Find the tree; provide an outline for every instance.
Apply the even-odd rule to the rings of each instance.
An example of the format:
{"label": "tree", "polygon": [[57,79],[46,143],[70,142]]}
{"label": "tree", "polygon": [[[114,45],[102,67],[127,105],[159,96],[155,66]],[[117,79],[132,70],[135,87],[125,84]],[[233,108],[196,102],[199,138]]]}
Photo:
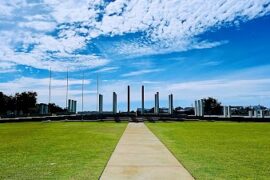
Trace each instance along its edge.
{"label": "tree", "polygon": [[14,112],[16,109],[16,100],[14,96],[8,96],[7,105],[7,109],[6,107],[7,111],[9,111]]}
{"label": "tree", "polygon": [[5,95],[3,92],[0,92],[0,114],[6,114],[8,110],[9,111],[14,111],[15,109],[15,101],[14,97]]}
{"label": "tree", "polygon": [[205,114],[210,115],[219,115],[223,113],[223,109],[220,102],[218,102],[218,100],[211,97],[206,98],[208,99],[203,99],[204,101],[204,110]]}
{"label": "tree", "polygon": [[37,93],[35,92],[22,92],[24,93],[19,94],[21,93],[16,93],[15,96],[17,108],[18,111],[22,111],[25,114],[29,114],[27,113],[34,112],[36,109],[37,98]]}
{"label": "tree", "polygon": [[[2,92],[0,92],[0,115],[12,115],[10,114],[17,115],[21,112],[24,114],[28,114],[35,113],[38,111],[37,106],[37,93],[35,92],[29,92],[16,93],[15,96],[8,96],[6,95]],[[54,104],[49,104],[49,109],[51,113],[67,112],[66,111],[66,109],[64,109],[58,106],[53,103]]]}
{"label": "tree", "polygon": [[0,114],[3,114],[7,111],[6,107],[7,109],[7,96],[2,93],[4,92],[0,92]]}
{"label": "tree", "polygon": [[59,106],[58,106],[54,103],[50,103],[48,109],[49,107],[49,112],[52,113],[56,113],[65,112],[66,110],[62,108]]}
{"label": "tree", "polygon": [[179,111],[183,109],[183,107],[179,107],[181,106],[177,107],[176,106],[175,111]]}

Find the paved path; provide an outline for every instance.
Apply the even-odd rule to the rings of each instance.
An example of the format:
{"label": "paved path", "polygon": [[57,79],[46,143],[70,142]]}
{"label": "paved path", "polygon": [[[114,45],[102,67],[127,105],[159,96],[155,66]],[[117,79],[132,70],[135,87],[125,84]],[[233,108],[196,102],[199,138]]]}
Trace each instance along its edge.
{"label": "paved path", "polygon": [[150,130],[142,123],[129,123],[115,150],[112,155],[101,177],[101,180],[153,180],[173,180],[182,179],[187,180],[194,179],[189,173],[176,159],[171,153]]}

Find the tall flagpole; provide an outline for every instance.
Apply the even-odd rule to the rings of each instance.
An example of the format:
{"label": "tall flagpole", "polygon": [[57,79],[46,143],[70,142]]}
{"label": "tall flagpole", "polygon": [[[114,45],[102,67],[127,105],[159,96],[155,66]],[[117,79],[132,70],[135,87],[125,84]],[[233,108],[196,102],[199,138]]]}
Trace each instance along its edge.
{"label": "tall flagpole", "polygon": [[49,100],[48,104],[52,103],[51,102],[51,68],[50,66],[49,77]]}
{"label": "tall flagpole", "polygon": [[84,109],[84,73],[83,71],[82,84],[82,113]]}
{"label": "tall flagpole", "polygon": [[48,108],[48,113],[50,113],[50,109],[51,99],[51,68],[50,66],[49,75],[49,95]]}
{"label": "tall flagpole", "polygon": [[69,84],[68,80],[69,81],[68,67],[67,69],[67,76],[66,80],[67,78],[66,91],[66,109],[68,112],[68,93],[69,87],[68,89]]}

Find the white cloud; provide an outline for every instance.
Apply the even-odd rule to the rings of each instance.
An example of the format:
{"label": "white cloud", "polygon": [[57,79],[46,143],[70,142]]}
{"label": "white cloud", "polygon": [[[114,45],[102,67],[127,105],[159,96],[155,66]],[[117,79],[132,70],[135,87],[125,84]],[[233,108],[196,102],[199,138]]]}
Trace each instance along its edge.
{"label": "white cloud", "polygon": [[1,4],[3,3],[0,3],[0,17],[3,16],[10,16],[12,12],[13,8],[12,7],[5,4],[6,3]]}
{"label": "white cloud", "polygon": [[0,73],[9,73],[17,71],[16,70],[16,67],[15,69],[16,65],[13,63],[12,63],[4,61],[0,61]]}
{"label": "white cloud", "polygon": [[132,40],[122,40],[115,42],[111,42],[110,44],[106,44],[101,47],[99,47],[109,54],[112,55],[116,54],[126,58],[132,58],[137,57],[142,55],[163,54],[169,53],[173,52],[186,51],[193,49],[207,49],[226,44],[229,42],[227,41],[212,42],[204,41],[199,41],[198,39],[194,39],[190,38],[192,39],[183,39],[179,41],[176,40],[175,42],[171,43],[169,43],[165,41],[156,43],[157,44],[148,44],[147,42],[143,42],[143,40],[139,40],[137,39],[130,41]]}
{"label": "white cloud", "polygon": [[123,74],[122,77],[126,77],[135,76],[146,74],[160,72],[160,71],[164,71],[164,69],[144,69],[142,70],[134,71],[127,73]]}
{"label": "white cloud", "polygon": [[24,18],[28,20],[29,21],[35,21],[39,20],[40,21],[44,21],[50,19],[51,17],[47,15],[43,14],[42,15],[40,14],[36,14],[38,15],[33,15],[25,16]]}
{"label": "white cloud", "polygon": [[108,60],[99,57],[94,55],[73,55],[65,54],[59,55],[55,57],[51,57],[44,53],[38,53],[34,54],[30,53],[16,53],[12,52],[8,51],[10,52],[3,52],[6,54],[0,54],[0,57],[3,61],[12,62],[13,64],[22,65],[33,67],[39,69],[44,69],[48,70],[50,67],[53,71],[64,72],[68,69],[67,68],[71,71],[75,71],[79,69],[89,69],[94,68],[108,64]]}
{"label": "white cloud", "polygon": [[[88,9],[87,1],[53,1],[35,2],[37,3],[16,0],[11,2],[4,0],[0,2],[0,9],[5,7],[9,8],[10,13],[5,15],[4,20],[13,19],[12,23],[12,28],[8,29],[0,29],[0,61],[8,62],[17,65],[22,65],[29,66],[40,69],[48,69],[51,67],[53,71],[66,71],[68,66],[70,71],[76,71],[82,69],[89,69],[99,67],[108,64],[109,60],[105,58],[101,55],[97,55],[93,53],[79,53],[75,51],[85,48],[87,42],[87,38],[77,35],[74,30],[71,29],[66,31],[60,29],[58,37],[49,33],[56,29],[57,25],[56,23],[62,23],[79,21],[81,22],[87,20],[82,18],[84,14],[81,9]],[[80,28],[80,32],[85,32],[86,29]],[[65,13],[65,17],[61,18],[61,13]],[[70,11],[66,11],[68,7]],[[58,13],[59,18],[56,18]],[[1,71],[4,72],[3,68]]]}
{"label": "white cloud", "polygon": [[221,61],[209,60],[211,61],[206,61],[201,64],[203,66],[216,66],[221,64],[223,62]]}
{"label": "white cloud", "polygon": [[[0,90],[9,95],[24,91],[34,91],[38,93],[38,102],[41,102],[48,103],[49,85],[49,78],[38,79],[34,78],[25,77],[21,77],[12,81],[6,82],[1,82],[0,85]],[[55,79],[53,78],[51,82],[52,82],[52,89],[51,93],[53,102],[54,102],[64,107],[65,105],[66,93],[66,79]],[[74,86],[81,86],[82,82],[82,80],[78,79],[69,79],[69,98],[75,99],[79,101],[80,99],[81,94],[81,90],[79,89],[75,89]],[[88,90],[84,90],[85,95],[93,94],[95,92]],[[85,80],[83,84],[88,85],[92,82],[89,80]]]}
{"label": "white cloud", "polygon": [[102,68],[98,70],[94,71],[97,73],[104,72],[111,72],[116,70],[120,68],[118,67],[106,67]]}
{"label": "white cloud", "polygon": [[[236,23],[240,21],[246,21],[269,13],[270,7],[265,5],[269,4],[269,0],[260,0],[262,1],[250,0],[245,1],[227,0],[210,1],[198,0],[182,1],[176,0],[168,1],[164,0],[160,1],[147,1],[141,0],[137,1],[117,0],[110,3],[105,9],[105,13],[101,22],[95,21],[93,16],[88,26],[93,26],[98,29],[101,35],[120,35],[125,33],[144,32],[148,35],[146,36],[151,39],[151,44],[157,42],[159,48],[177,50],[178,46],[180,51],[185,47],[189,47],[190,43],[193,43],[192,38],[208,30],[213,27],[218,27],[224,25]],[[141,49],[141,51],[146,51],[146,53],[158,49],[151,46],[149,47],[145,46],[146,43],[136,42]],[[213,46],[219,45],[219,43],[213,43],[206,46],[198,46],[198,48],[209,48]],[[131,46],[135,46],[133,41]]]}
{"label": "white cloud", "polygon": [[[110,2],[102,0],[43,0],[35,2],[23,0],[2,0],[0,3],[0,17],[7,23],[11,23],[10,29],[0,30],[0,60],[18,64],[28,65],[36,68],[45,69],[50,65],[54,66],[53,70],[63,71],[63,66],[71,65],[73,70],[79,70],[82,66],[86,68],[98,67],[110,63],[105,57],[109,51],[113,54],[138,56],[142,55],[166,53],[176,51],[185,51],[191,49],[211,48],[228,42],[225,41],[217,42],[209,42],[205,40],[196,39],[195,37],[211,29],[238,23],[242,21],[246,21],[269,14],[270,11],[269,0],[247,0],[243,1],[233,0],[211,0],[207,1],[203,0],[170,0],[150,1],[140,0],[136,1],[122,0],[117,0]],[[103,48],[101,52],[97,55],[92,52],[84,54],[79,51],[85,48],[90,44],[92,40],[98,37],[109,37],[117,35],[124,35],[131,33],[141,33],[140,38],[134,38],[124,41],[120,40]],[[18,45],[21,45],[23,52],[17,52]],[[50,34],[50,32],[57,29],[58,34]]]}
{"label": "white cloud", "polygon": [[[75,71],[81,69],[89,69],[94,68],[108,64],[109,60],[97,55],[93,54],[73,54],[72,52],[76,49],[78,45],[79,47],[84,40],[85,39],[73,37],[70,39],[66,39],[58,40],[51,36],[38,34],[33,35],[29,32],[22,32],[15,34],[15,32],[4,31],[0,32],[0,61],[8,62],[15,65],[21,65],[30,66],[39,69],[48,69],[51,67],[52,70],[61,72],[66,71],[67,67],[71,71]],[[20,43],[25,42],[22,46],[22,52],[17,52],[9,46],[13,45],[22,44]],[[35,44],[35,48],[31,52],[27,52],[27,50],[31,44]],[[51,54],[46,53],[49,51],[54,52]],[[14,39],[11,37],[17,37]]]}
{"label": "white cloud", "polygon": [[[247,105],[257,103],[262,103],[269,106],[269,102],[262,100],[270,97],[270,91],[268,90],[270,86],[270,79],[217,79],[215,80],[195,81],[179,83],[173,83],[167,86],[167,91],[176,94],[178,98],[187,100],[191,101],[195,99],[203,98],[208,97],[215,97],[228,104],[233,103],[233,105],[237,105],[237,103],[241,105]],[[250,104],[244,104],[245,102]]]}
{"label": "white cloud", "polygon": [[[162,81],[156,82],[140,82],[124,80],[119,80],[113,81],[111,80],[100,83],[100,93],[104,95],[104,104],[110,111],[112,100],[112,92],[116,92],[118,96],[119,107],[121,104],[121,110],[125,110],[127,89],[127,85],[131,85],[131,94],[132,110],[140,106],[141,94],[141,85],[145,84],[145,99],[149,107],[153,105],[155,92],[160,92],[160,96],[161,106],[167,106],[168,94],[173,93],[174,97],[174,106],[189,106],[196,99],[209,97],[209,96],[217,98],[224,104],[231,105],[242,105],[261,104],[270,106],[268,100],[270,97],[270,93],[269,89],[270,85],[270,79],[266,78],[244,79],[231,78],[227,79],[219,79],[200,81],[178,82],[166,82]],[[40,79],[23,77],[7,82],[0,82],[0,89],[7,94],[12,94],[23,91],[29,91],[29,90],[38,92],[38,102],[48,102],[48,92],[49,78]],[[64,107],[65,105],[66,79],[56,79],[52,78],[52,101]],[[96,102],[96,88],[92,81],[85,80],[85,103],[85,109],[91,110],[95,110]],[[69,97],[77,100],[80,102],[81,98],[81,89],[77,87],[82,83],[81,79],[70,79]],[[80,109],[80,103],[78,104],[78,109]]]}
{"label": "white cloud", "polygon": [[[127,85],[131,85],[131,96],[132,108],[134,109],[140,106],[141,96],[141,85],[144,84],[145,86],[145,99],[147,103],[153,106],[154,102],[154,93],[159,91],[160,95],[161,106],[167,106],[168,99],[168,95],[172,93],[174,97],[175,106],[189,106],[196,99],[211,97],[215,97],[224,104],[231,105],[246,105],[244,106],[259,104],[270,106],[269,102],[266,100],[270,98],[270,93],[269,89],[270,85],[270,79],[265,78],[247,79],[239,79],[231,77],[230,79],[219,79],[199,81],[181,82],[168,82],[162,81],[149,84],[146,82],[130,81],[126,80],[110,81],[103,82],[100,86],[100,93],[104,95],[104,103],[107,107],[111,107],[111,96],[113,91],[118,94],[118,100],[119,104],[124,104],[122,110],[126,110],[125,109],[127,90]],[[95,103],[95,97],[93,94],[92,99],[94,99],[93,107]]]}
{"label": "white cloud", "polygon": [[14,68],[6,69],[0,68],[0,74],[9,73],[13,73],[18,71]]}
{"label": "white cloud", "polygon": [[56,27],[56,23],[52,22],[40,21],[32,21],[28,22],[22,22],[18,23],[18,25],[19,27],[30,28],[40,31],[44,31],[46,32],[54,30]]}
{"label": "white cloud", "polygon": [[[9,82],[3,83],[1,83],[1,89],[8,89],[12,91],[10,92],[17,92],[15,91],[19,89],[26,90],[31,90],[32,88],[47,87],[49,86],[49,78],[38,79],[34,78],[24,77],[22,77]],[[52,86],[55,87],[59,87],[66,86],[66,80],[64,79],[52,79]],[[69,79],[69,84],[70,86],[75,85],[81,85],[82,81],[83,80],[75,79]],[[84,83],[86,84],[90,84],[91,81],[89,80],[85,80]]]}
{"label": "white cloud", "polygon": [[64,0],[66,1],[58,0],[44,0],[44,5],[45,5],[52,9],[51,14],[58,23],[77,22],[83,22],[88,21],[92,14],[91,13],[88,9],[89,4],[97,4],[102,2],[99,0],[95,1],[91,0]]}

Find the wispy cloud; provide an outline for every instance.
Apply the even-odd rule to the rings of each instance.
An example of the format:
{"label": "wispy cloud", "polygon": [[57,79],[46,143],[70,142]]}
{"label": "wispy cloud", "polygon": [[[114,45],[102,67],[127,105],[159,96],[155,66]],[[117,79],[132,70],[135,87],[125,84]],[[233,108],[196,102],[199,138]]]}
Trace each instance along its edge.
{"label": "wispy cloud", "polygon": [[18,71],[16,69],[16,64],[5,61],[0,61],[0,73],[10,73]]}
{"label": "wispy cloud", "polygon": [[[38,93],[38,102],[43,102],[47,103],[48,101],[49,87],[49,78],[41,78],[37,79],[37,78],[22,77],[8,82],[0,82],[0,90],[4,92],[9,95],[10,94],[14,94],[18,92],[27,91],[34,91]],[[52,89],[52,101],[60,105],[65,106],[66,79],[57,79],[53,78],[51,81]],[[69,98],[74,98],[72,99],[80,100],[81,94],[81,90],[80,88],[78,89],[74,87],[78,86],[81,86],[83,80],[79,79],[69,79]],[[94,93],[94,91],[88,90],[86,88],[84,92],[86,96],[88,96]],[[85,80],[83,84],[87,85],[91,84],[91,80]]]}
{"label": "wispy cloud", "polygon": [[33,29],[39,31],[43,31],[48,32],[49,30],[49,32],[55,29],[56,28],[56,24],[55,22],[39,21],[32,21],[28,22],[22,22],[18,23],[19,28],[20,27]]}
{"label": "wispy cloud", "polygon": [[[93,54],[80,54],[72,53],[80,43],[84,41],[83,39],[78,39],[74,38],[67,40],[57,40],[56,38],[46,35],[32,35],[31,33],[27,32],[18,33],[5,31],[0,32],[0,61],[4,61],[16,65],[21,65],[30,66],[39,69],[48,69],[50,68],[54,71],[63,72],[68,68],[72,71],[83,69],[89,69],[99,67],[108,64],[109,60],[101,56]],[[31,52],[28,50],[34,48]],[[23,41],[25,44],[20,45]],[[19,47],[20,51],[17,51]],[[14,39],[11,37],[16,37]]]}
{"label": "wispy cloud", "polygon": [[203,66],[216,66],[221,64],[223,62],[221,61],[209,60],[211,61],[206,61],[200,64]]}
{"label": "wispy cloud", "polygon": [[[227,79],[219,79],[199,81],[179,82],[170,82],[162,81],[154,83],[123,80],[118,80],[114,81],[110,80],[103,82],[100,86],[100,93],[104,95],[105,103],[106,106],[111,107],[111,96],[113,91],[118,94],[118,102],[121,104],[125,104],[126,100],[126,91],[127,85],[131,85],[131,99],[133,108],[139,107],[141,94],[140,88],[143,83],[145,86],[145,97],[146,101],[152,103],[154,100],[154,93],[158,91],[160,92],[160,99],[162,103],[167,102],[168,98],[168,94],[172,93],[174,94],[175,106],[189,106],[195,99],[208,97],[209,96],[217,98],[225,104],[238,105],[244,105],[257,104],[270,105],[267,99],[270,99],[270,93],[269,89],[270,85],[270,78],[240,79],[233,78]],[[49,78],[39,79],[22,77],[12,81],[0,83],[0,89],[8,94],[14,93],[20,91],[26,91],[30,90],[38,92],[39,97],[39,102],[48,102],[48,88]],[[66,84],[66,79],[52,79],[52,97],[53,101],[63,106],[65,105],[65,98]],[[96,90],[94,85],[85,89],[85,104],[89,109],[91,105],[92,110],[95,110],[96,98],[95,94]],[[74,88],[81,85],[82,81],[79,79],[70,79],[70,90],[69,97],[81,101],[81,89]],[[91,81],[86,80],[84,85],[90,85]]]}
{"label": "wispy cloud", "polygon": [[122,77],[127,77],[141,75],[145,74],[154,73],[162,71],[164,71],[164,69],[144,69],[142,70],[134,71],[127,73],[123,74]]}
{"label": "wispy cloud", "polygon": [[[15,92],[18,90],[24,90],[28,89],[28,90],[40,88],[49,87],[49,78],[45,78],[41,79],[25,77],[21,77],[21,78],[16,79],[9,82],[4,82],[0,83],[0,85],[1,89],[8,90],[10,90],[10,92]],[[54,87],[59,87],[66,86],[66,80],[64,79],[54,79],[54,78],[51,80],[53,88]],[[69,79],[69,84],[70,86],[77,85],[81,85],[82,81],[83,80],[77,79]],[[85,80],[84,84],[89,84],[92,82],[89,80]]]}
{"label": "wispy cloud", "polygon": [[106,67],[99,69],[94,72],[98,73],[105,72],[110,72],[115,71],[120,68],[118,67]]}

